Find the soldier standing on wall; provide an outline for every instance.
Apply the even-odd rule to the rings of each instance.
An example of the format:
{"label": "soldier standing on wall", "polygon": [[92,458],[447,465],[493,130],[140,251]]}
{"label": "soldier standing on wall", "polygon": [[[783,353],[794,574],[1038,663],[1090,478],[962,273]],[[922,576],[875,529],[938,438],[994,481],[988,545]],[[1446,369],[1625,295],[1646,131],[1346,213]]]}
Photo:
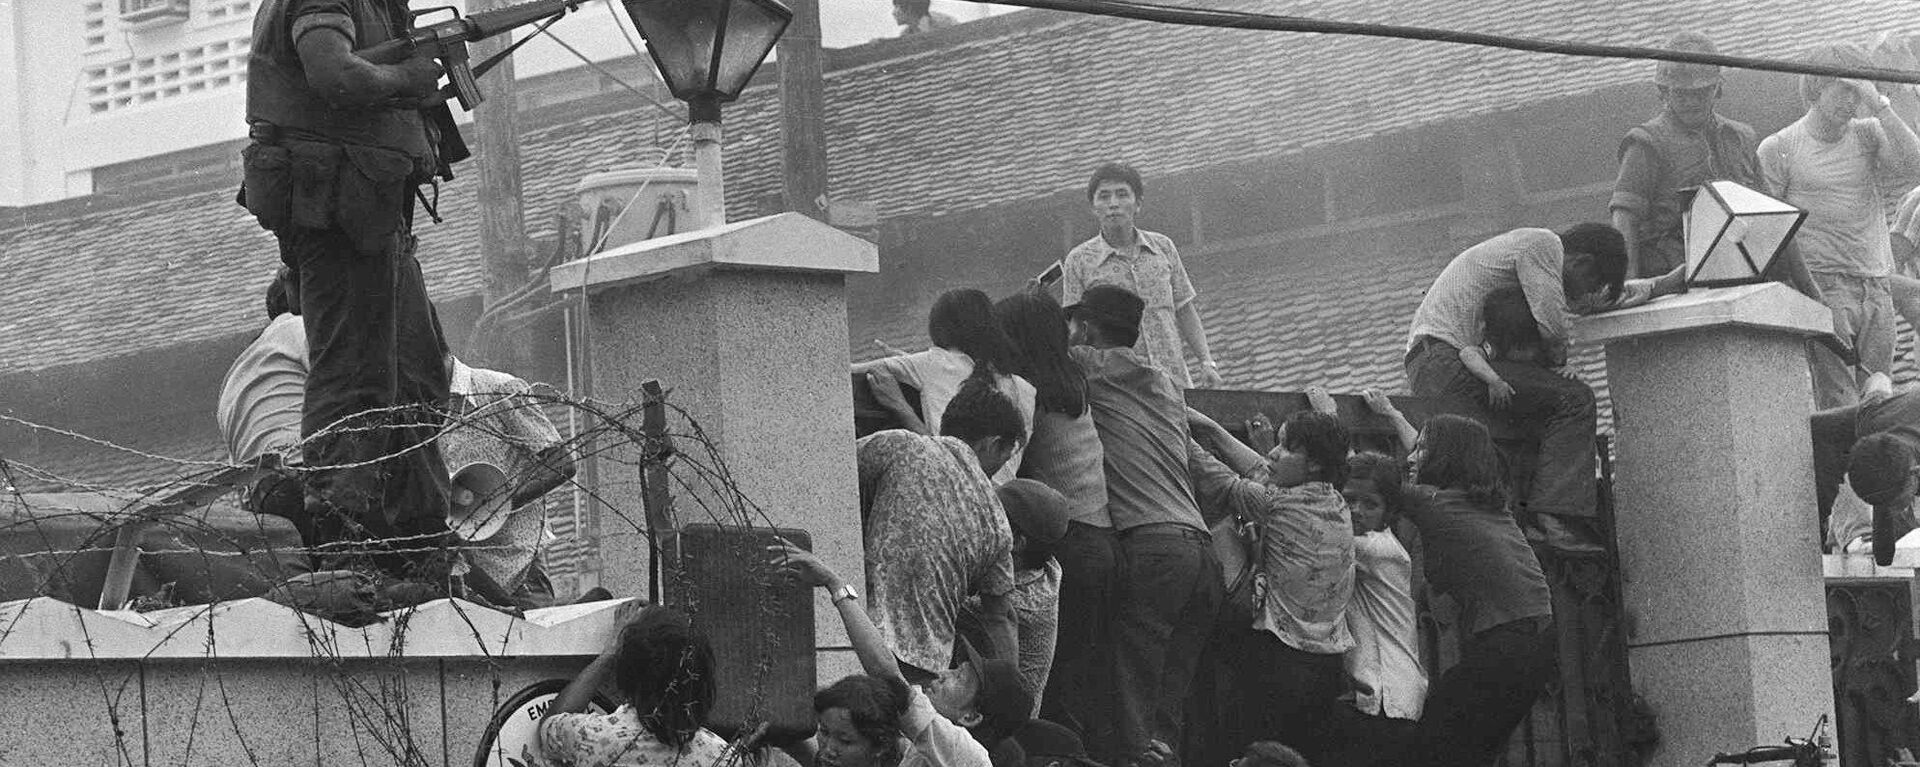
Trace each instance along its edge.
{"label": "soldier standing on wall", "polygon": [[426,292],[410,229],[417,187],[458,157],[443,149],[436,125],[419,111],[434,94],[443,68],[423,51],[394,64],[375,64],[353,53],[405,33],[411,23],[404,0],[267,0],[257,11],[248,66],[247,117],[253,142],[243,150],[244,182],[239,201],[279,240],[282,261],[297,275],[310,361],[302,420],[305,510],[316,529],[318,568],[367,570],[381,579],[389,602],[414,602],[445,595],[448,578],[448,476],[434,441],[449,387],[443,334]]}

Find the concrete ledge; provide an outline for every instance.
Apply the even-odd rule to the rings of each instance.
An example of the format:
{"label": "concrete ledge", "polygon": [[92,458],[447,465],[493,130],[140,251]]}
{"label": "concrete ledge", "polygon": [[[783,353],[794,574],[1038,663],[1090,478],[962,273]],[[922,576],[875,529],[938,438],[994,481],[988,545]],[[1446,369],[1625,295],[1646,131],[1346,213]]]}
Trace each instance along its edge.
{"label": "concrete ledge", "polygon": [[1638,307],[1582,317],[1576,320],[1574,334],[1577,341],[1598,343],[1710,327],[1728,325],[1776,330],[1810,336],[1832,333],[1831,310],[1788,287],[1775,282],[1726,288],[1695,288],[1684,294],[1663,298]]}
{"label": "concrete ledge", "polygon": [[767,270],[842,273],[872,273],[878,271],[877,245],[802,215],[790,212],[627,244],[551,268],[549,276],[553,292],[584,289],[594,291],[711,268],[747,268]]}
{"label": "concrete ledge", "polygon": [[18,661],[131,659],[360,658],[481,658],[596,655],[604,649],[636,600],[615,600],[531,610],[523,619],[463,600],[446,599],[383,614],[385,621],[359,628],[343,626],[258,598],[148,612],[94,610],[43,597],[0,603],[0,665]]}

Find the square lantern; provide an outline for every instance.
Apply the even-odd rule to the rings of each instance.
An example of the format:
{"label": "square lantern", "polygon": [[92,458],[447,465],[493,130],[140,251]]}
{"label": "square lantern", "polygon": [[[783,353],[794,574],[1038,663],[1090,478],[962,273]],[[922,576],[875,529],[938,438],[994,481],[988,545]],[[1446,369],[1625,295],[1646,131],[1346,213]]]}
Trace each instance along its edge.
{"label": "square lantern", "polygon": [[648,50],[674,98],[705,107],[734,100],[781,36],[792,17],[792,11],[777,0],[622,0],[626,11],[647,44]]}
{"label": "square lantern", "polygon": [[1765,273],[1804,220],[1807,212],[1733,181],[1710,181],[1695,190],[1684,223],[1687,283],[1694,286],[1715,287],[1766,282]]}

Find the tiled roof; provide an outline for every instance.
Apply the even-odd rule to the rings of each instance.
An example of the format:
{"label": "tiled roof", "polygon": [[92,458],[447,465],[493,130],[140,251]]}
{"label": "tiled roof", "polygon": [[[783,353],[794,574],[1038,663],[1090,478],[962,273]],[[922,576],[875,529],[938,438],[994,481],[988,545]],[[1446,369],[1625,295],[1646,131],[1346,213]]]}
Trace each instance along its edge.
{"label": "tiled roof", "polygon": [[[1186,172],[1394,132],[1432,121],[1494,112],[1644,78],[1645,63],[1543,56],[1435,43],[1194,28],[1042,12],[1026,12],[959,27],[916,43],[889,41],[871,49],[833,52],[827,77],[826,120],[835,195],[874,201],[884,217],[961,211],[1046,195],[1074,183],[1094,157],[1151,158],[1153,173]],[[124,204],[103,199],[9,212],[0,222],[0,274],[7,275],[9,301],[0,302],[0,374],[37,370],[247,332],[256,325],[257,295],[276,259],[275,247],[223,190]],[[1755,55],[1787,55],[1823,40],[1864,38],[1906,21],[1901,0],[1816,4],[1777,0],[1747,2],[1448,0],[1416,4],[1323,0],[1286,6],[1239,2],[1236,6],[1311,16],[1619,43],[1648,43],[1681,28],[1712,29],[1725,50]],[[521,137],[528,226],[538,234],[584,173],[636,164],[657,137],[679,129],[657,110],[636,107],[530,130]],[[770,87],[759,86],[728,111],[728,184],[734,215],[748,215],[779,188],[777,101]],[[469,295],[478,291],[474,169],[442,193],[446,225],[421,225],[423,263],[436,298]]]}

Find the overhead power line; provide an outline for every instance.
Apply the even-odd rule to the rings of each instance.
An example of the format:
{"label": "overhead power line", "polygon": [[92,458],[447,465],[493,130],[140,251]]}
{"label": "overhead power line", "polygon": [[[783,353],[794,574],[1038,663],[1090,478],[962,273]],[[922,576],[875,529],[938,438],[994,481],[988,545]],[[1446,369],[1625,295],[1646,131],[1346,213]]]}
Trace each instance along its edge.
{"label": "overhead power line", "polygon": [[973,2],[1001,4],[1180,25],[1217,28],[1380,37],[1470,45],[1560,55],[1707,64],[1743,69],[1828,76],[1920,85],[1920,72],[1878,67],[1856,67],[1632,46],[1609,45],[1518,37],[1435,28],[1337,21],[1219,9],[1192,8],[1128,0],[967,0]]}

